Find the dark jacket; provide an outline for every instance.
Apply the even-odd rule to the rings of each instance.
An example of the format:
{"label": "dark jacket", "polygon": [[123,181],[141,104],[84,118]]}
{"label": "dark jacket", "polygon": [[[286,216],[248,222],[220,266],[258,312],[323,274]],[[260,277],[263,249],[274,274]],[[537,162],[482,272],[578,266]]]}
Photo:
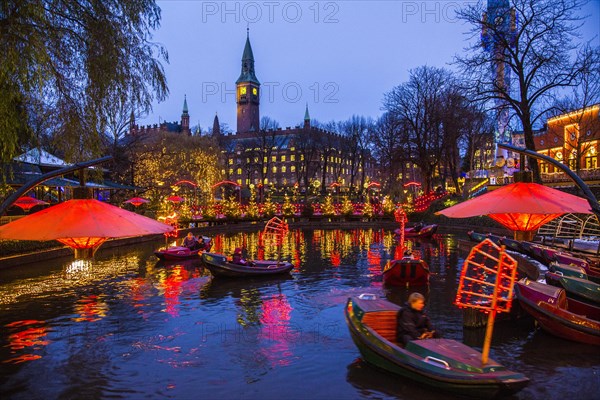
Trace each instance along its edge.
{"label": "dark jacket", "polygon": [[419,338],[424,332],[433,330],[431,323],[424,311],[418,311],[410,307],[410,306],[407,302],[400,311],[397,320],[397,336],[399,342],[405,343],[409,340],[414,340]]}
{"label": "dark jacket", "polygon": [[197,241],[196,237],[192,237],[191,239],[186,236],[183,241],[182,245],[191,249],[193,249],[199,245],[198,240]]}

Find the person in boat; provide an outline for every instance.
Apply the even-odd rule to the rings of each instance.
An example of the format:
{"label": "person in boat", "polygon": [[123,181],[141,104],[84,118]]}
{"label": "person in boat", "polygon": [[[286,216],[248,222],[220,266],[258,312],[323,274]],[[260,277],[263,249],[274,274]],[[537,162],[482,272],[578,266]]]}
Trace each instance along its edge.
{"label": "person in boat", "polygon": [[237,247],[234,251],[232,259],[232,263],[240,265],[247,265],[247,261],[243,258],[241,248]]}
{"label": "person in boat", "polygon": [[182,245],[184,247],[186,247],[192,251],[200,248],[200,245],[197,239],[192,233],[193,232],[188,232],[187,236],[184,239]]}
{"label": "person in boat", "polygon": [[433,328],[428,316],[424,313],[425,299],[422,294],[415,292],[410,295],[406,304],[398,311],[397,326],[397,341],[405,346],[410,341],[423,339],[436,338],[441,337]]}
{"label": "person in boat", "polygon": [[408,249],[404,251],[403,255],[403,259],[414,259],[414,256],[412,250]]}

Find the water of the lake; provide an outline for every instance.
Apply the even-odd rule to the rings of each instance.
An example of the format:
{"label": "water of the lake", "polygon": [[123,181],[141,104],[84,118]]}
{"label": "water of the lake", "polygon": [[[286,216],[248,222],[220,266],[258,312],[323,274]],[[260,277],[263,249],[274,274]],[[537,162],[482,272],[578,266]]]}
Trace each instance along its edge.
{"label": "water of the lake", "polygon": [[[152,253],[162,243],[148,243],[132,247],[100,251],[92,263],[75,263],[64,259],[0,271],[0,397],[20,399],[168,398],[181,399],[445,399],[454,398],[364,364],[344,322],[343,307],[347,297],[367,292],[383,296],[396,303],[403,303],[410,292],[405,289],[389,289],[382,287],[381,269],[396,251],[396,240],[391,232],[378,230],[291,231],[284,245],[283,255],[296,266],[290,277],[257,281],[212,279],[199,261],[169,264],[157,263]],[[513,398],[524,399],[593,399],[600,393],[600,360],[598,348],[565,341],[535,329],[532,319],[497,321],[490,357],[531,379],[530,385]],[[462,330],[462,312],[453,305],[462,259],[456,248],[457,235],[442,234],[431,240],[410,243],[430,265],[432,273],[429,289],[425,289],[428,312],[434,323],[446,336],[480,349],[485,330]],[[258,234],[226,234],[215,237],[213,251],[231,254],[235,247],[244,247],[251,258],[274,257],[272,246],[258,244]]]}

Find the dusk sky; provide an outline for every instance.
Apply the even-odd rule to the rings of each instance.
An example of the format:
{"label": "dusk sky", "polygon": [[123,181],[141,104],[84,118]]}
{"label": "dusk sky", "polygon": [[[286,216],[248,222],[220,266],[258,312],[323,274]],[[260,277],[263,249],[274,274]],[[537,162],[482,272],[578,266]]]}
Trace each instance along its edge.
{"label": "dusk sky", "polygon": [[[407,79],[409,69],[424,65],[453,68],[450,64],[455,54],[462,52],[467,43],[469,26],[455,18],[455,10],[467,3],[463,1],[275,1],[240,2],[157,0],[162,12],[161,28],[155,32],[154,40],[164,45],[169,54],[169,64],[164,64],[171,96],[166,101],[154,104],[153,112],[138,123],[153,124],[162,121],[179,121],[185,94],[188,102],[191,126],[200,124],[204,132],[211,126],[215,113],[234,130],[236,125],[235,82],[240,73],[242,55],[248,24],[255,60],[256,74],[262,85],[261,116],[268,115],[285,127],[301,124],[307,102],[312,118],[323,122],[346,119],[354,114],[377,118],[381,113],[383,94]],[[593,39],[596,46],[600,45],[600,0],[592,0],[583,12],[589,16],[582,32],[585,40]]]}

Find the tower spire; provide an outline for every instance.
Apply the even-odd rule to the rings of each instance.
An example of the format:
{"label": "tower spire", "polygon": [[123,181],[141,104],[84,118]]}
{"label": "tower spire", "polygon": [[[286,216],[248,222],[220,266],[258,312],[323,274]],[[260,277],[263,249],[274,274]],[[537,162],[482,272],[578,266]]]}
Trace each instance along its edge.
{"label": "tower spire", "polygon": [[254,59],[252,48],[250,43],[249,34],[249,28],[247,28],[247,38],[244,49],[242,57],[242,64],[241,73],[236,83],[237,84],[243,82],[249,82],[254,83],[259,85],[260,83],[257,78],[255,74]]}
{"label": "tower spire", "polygon": [[216,114],[215,112],[215,118],[214,116],[212,135],[214,136],[218,136],[221,134],[220,125],[217,112]]}
{"label": "tower spire", "polygon": [[186,95],[184,95],[184,100],[183,111],[181,117],[181,128],[182,132],[191,135],[190,126],[190,117],[188,112],[188,108]]}
{"label": "tower spire", "polygon": [[183,109],[183,113],[184,115],[188,114],[188,108],[186,95],[184,93],[184,100]]}
{"label": "tower spire", "polygon": [[237,132],[242,133],[255,131],[256,133],[260,128],[260,117],[259,113],[260,93],[260,83],[255,74],[253,53],[249,37],[249,25],[247,28],[247,36],[242,57],[242,64],[241,73],[236,82],[237,112]]}
{"label": "tower spire", "polygon": [[304,118],[304,128],[310,128],[310,117],[308,107],[308,103],[306,103],[305,113]]}

